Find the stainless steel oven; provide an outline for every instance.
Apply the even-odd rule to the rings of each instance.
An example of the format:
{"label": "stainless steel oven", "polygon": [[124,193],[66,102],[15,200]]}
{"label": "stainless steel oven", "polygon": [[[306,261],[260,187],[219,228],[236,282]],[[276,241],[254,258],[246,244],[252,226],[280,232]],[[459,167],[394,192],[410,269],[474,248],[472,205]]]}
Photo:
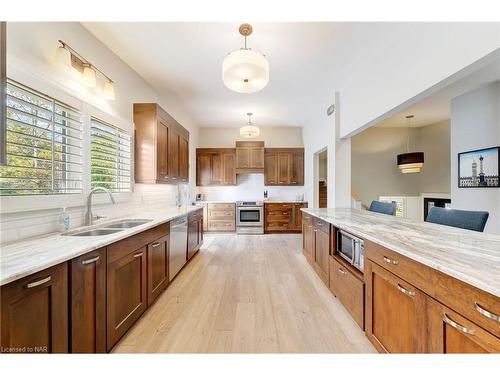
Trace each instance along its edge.
{"label": "stainless steel oven", "polygon": [[362,271],[363,271],[364,267],[364,241],[361,239],[349,233],[342,230],[337,230],[337,237],[336,250],[339,255],[346,260],[355,267]]}
{"label": "stainless steel oven", "polygon": [[236,221],[237,233],[244,234],[263,234],[263,227],[264,229],[263,220],[263,203],[259,201],[237,201],[236,216]]}

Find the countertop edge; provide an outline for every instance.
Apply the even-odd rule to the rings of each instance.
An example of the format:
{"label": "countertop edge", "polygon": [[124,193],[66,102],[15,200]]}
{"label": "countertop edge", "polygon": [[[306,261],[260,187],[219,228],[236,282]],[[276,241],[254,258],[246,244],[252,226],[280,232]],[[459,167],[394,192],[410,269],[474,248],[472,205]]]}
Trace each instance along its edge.
{"label": "countertop edge", "polygon": [[[90,245],[82,245],[81,249],[69,252],[63,256],[52,258],[46,262],[41,262],[35,266],[30,267],[25,271],[20,271],[10,274],[6,277],[0,274],[0,287],[43,270],[70,260],[95,250],[140,233],[178,218],[187,215],[191,212],[202,209],[200,206],[187,206],[186,212],[178,213],[171,216],[167,216],[163,219],[158,219],[127,230],[122,232],[115,233],[112,237],[105,238],[95,239],[97,242]],[[56,235],[58,233],[51,233],[46,235],[28,239],[19,242],[31,241],[46,238]],[[117,218],[113,220],[120,220],[124,218]],[[89,238],[81,238],[85,240]],[[10,245],[9,244],[4,246],[6,247]]]}
{"label": "countertop edge", "polygon": [[492,286],[479,280],[472,282],[469,280],[470,276],[461,272],[458,272],[445,266],[439,265],[423,256],[420,256],[412,252],[403,250],[395,246],[369,234],[363,233],[360,231],[338,223],[335,219],[322,217],[320,213],[314,212],[314,209],[308,208],[302,208],[301,210],[306,213],[317,218],[327,222],[341,229],[343,229],[366,240],[370,241],[386,248],[408,258],[447,275],[467,284],[500,298],[500,291],[491,287]]}

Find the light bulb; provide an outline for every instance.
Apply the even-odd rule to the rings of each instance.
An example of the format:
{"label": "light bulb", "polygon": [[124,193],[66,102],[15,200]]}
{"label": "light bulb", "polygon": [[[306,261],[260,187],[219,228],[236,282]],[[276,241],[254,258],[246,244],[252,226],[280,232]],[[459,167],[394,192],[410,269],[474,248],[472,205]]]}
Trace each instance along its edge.
{"label": "light bulb", "polygon": [[83,83],[90,87],[95,87],[96,85],[96,73],[94,69],[89,65],[86,65],[84,68],[82,77]]}
{"label": "light bulb", "polygon": [[67,69],[71,68],[71,52],[62,46],[61,46],[57,48],[55,56],[55,63]]}
{"label": "light bulb", "polygon": [[115,98],[115,94],[114,85],[112,81],[106,81],[103,89],[104,97],[109,100],[114,100]]}

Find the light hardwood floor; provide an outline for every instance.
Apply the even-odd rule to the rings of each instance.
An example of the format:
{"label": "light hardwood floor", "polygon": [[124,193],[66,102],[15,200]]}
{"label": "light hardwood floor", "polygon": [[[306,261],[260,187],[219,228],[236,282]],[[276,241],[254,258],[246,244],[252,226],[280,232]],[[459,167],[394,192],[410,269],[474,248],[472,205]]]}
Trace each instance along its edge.
{"label": "light hardwood floor", "polygon": [[238,236],[233,234],[206,235],[204,246],[155,303],[115,347],[113,352],[120,353],[359,353],[371,353],[376,351],[345,309],[314,273],[302,254],[301,235]]}

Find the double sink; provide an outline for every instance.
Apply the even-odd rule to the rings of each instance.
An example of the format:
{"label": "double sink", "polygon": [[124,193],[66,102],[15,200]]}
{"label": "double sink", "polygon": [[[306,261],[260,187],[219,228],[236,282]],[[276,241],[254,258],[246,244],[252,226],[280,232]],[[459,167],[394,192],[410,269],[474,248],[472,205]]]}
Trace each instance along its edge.
{"label": "double sink", "polygon": [[152,219],[125,219],[123,220],[115,221],[107,223],[102,224],[90,229],[83,229],[66,233],[63,233],[63,235],[68,236],[102,236],[112,234],[144,224],[152,221]]}

